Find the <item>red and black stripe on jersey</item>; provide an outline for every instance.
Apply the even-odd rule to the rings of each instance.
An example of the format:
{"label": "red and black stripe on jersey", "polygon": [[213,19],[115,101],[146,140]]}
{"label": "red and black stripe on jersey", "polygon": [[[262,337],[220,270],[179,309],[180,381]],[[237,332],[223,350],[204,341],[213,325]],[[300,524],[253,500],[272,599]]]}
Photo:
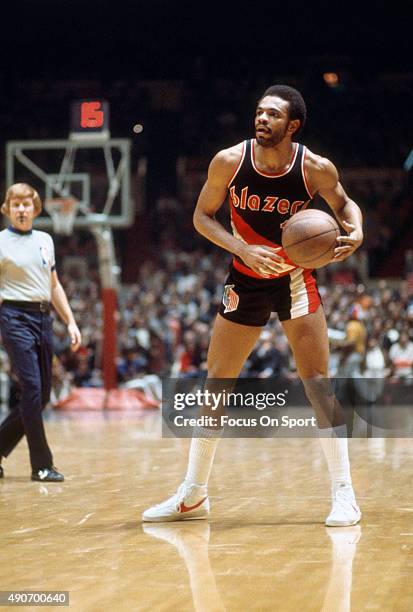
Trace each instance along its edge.
{"label": "red and black stripe on jersey", "polygon": [[[276,174],[270,174],[259,171],[255,163],[255,148],[257,144],[255,140],[246,140],[243,144],[242,155],[238,166],[228,186],[232,229],[235,236],[249,244],[277,247],[281,245],[281,238],[282,226],[293,214],[308,207],[312,199],[306,180],[304,166],[306,148],[303,144],[293,143],[294,148],[292,159],[286,171]],[[246,266],[238,257],[234,257],[233,264],[238,271],[257,278],[262,278]],[[273,279],[288,274],[297,267],[290,262],[283,251],[280,252],[292,266],[286,271],[279,274],[274,274]]]}

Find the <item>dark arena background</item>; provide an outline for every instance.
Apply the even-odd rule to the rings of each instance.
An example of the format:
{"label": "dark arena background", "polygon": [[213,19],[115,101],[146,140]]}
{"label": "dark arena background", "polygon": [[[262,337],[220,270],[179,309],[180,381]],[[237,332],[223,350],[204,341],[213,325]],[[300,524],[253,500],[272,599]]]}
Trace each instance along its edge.
{"label": "dark arena background", "polygon": [[[413,609],[413,465],[410,410],[413,398],[413,74],[410,22],[394,4],[383,10],[341,3],[322,11],[309,4],[215,5],[172,2],[131,3],[27,0],[10,6],[0,36],[0,124],[1,128],[0,179],[2,198],[11,182],[27,182],[37,188],[46,208],[34,226],[51,233],[55,242],[57,270],[82,333],[81,350],[72,354],[65,326],[54,316],[53,389],[44,417],[56,464],[66,476],[63,484],[31,482],[26,441],[3,463],[5,475],[0,481],[1,583],[0,604],[36,606],[30,592],[66,593],[72,610],[213,611],[408,611]],[[353,482],[363,514],[362,523],[341,529],[324,526],[330,500],[327,468],[317,441],[303,431],[291,436],[237,437],[220,441],[209,487],[212,508],[209,521],[152,524],[140,522],[143,510],[173,494],[185,470],[190,440],[162,434],[162,387],[166,380],[177,379],[185,385],[204,377],[210,335],[231,256],[196,233],[191,218],[212,157],[222,149],[254,136],[253,120],[257,98],[272,84],[285,83],[301,91],[307,104],[308,120],[300,141],[335,163],[346,191],[364,211],[363,246],[346,261],[319,269],[317,275],[330,337],[330,374],[339,380],[342,401],[354,408],[349,444]],[[246,363],[240,378],[269,379],[298,395],[299,381],[293,358],[277,317],[273,315]],[[19,403],[19,388],[0,343],[0,419]],[[359,403],[387,411],[382,419],[360,418]],[[228,228],[228,209],[225,205],[217,216]],[[72,231],[66,227],[74,205],[76,214]],[[63,230],[51,224],[53,214],[63,222]],[[351,342],[362,329],[363,347]],[[320,197],[314,206],[328,210]]]}

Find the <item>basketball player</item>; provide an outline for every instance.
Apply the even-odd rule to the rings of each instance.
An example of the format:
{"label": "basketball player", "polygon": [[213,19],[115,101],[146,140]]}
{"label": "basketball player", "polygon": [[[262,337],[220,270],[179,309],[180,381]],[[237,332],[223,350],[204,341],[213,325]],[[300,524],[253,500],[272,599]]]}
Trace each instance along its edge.
{"label": "basketball player", "polygon": [[[325,523],[330,526],[346,526],[356,524],[361,516],[352,487],[344,416],[328,381],[329,348],[325,316],[312,271],[299,268],[289,261],[280,246],[282,226],[293,214],[308,207],[317,193],[324,198],[347,234],[338,237],[332,261],[342,261],[351,255],[362,243],[362,216],[359,207],[348,197],[339,181],[336,168],[330,161],[311,152],[296,140],[304,125],[306,117],[305,101],[297,90],[283,85],[275,85],[266,90],[258,102],[255,119],[255,137],[218,153],[211,162],[207,180],[201,192],[194,215],[194,227],[210,241],[233,254],[231,269],[225,285],[222,303],[213,328],[208,356],[208,379],[236,379],[272,312],[277,312],[293,353],[307,396],[315,411],[320,431],[320,440],[327,462],[332,483],[332,509]],[[187,473],[184,481],[173,497],[143,512],[143,520],[158,522],[207,517],[209,510],[207,485],[219,436],[217,429],[197,428],[192,439]],[[228,195],[233,234],[229,233],[214,217]]]}
{"label": "basketball player", "polygon": [[[55,268],[54,247],[52,237],[46,233],[32,229],[34,218],[41,212],[42,204],[37,192],[27,184],[19,183],[11,186],[7,191],[5,201],[1,208],[2,213],[9,217],[11,226],[0,232],[0,297],[2,301],[0,308],[0,330],[3,343],[21,388],[21,398],[17,409],[12,411],[0,425],[0,460],[8,456],[25,434],[27,439],[32,471],[32,480],[46,482],[61,482],[65,478],[53,465],[53,458],[47,441],[41,413],[50,398],[52,355],[52,319],[50,315],[51,302],[66,325],[71,339],[71,348],[77,351],[81,342],[81,336],[75,321],[65,293],[58,279]],[[3,469],[0,464],[0,478],[4,476]]]}

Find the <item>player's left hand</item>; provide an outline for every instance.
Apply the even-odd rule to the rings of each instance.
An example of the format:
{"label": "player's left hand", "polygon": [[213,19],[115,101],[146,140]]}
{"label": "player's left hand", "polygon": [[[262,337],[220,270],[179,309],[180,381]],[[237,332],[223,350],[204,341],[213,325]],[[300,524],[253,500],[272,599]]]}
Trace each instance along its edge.
{"label": "player's left hand", "polygon": [[78,350],[81,344],[81,334],[78,327],[75,323],[69,323],[67,328],[71,339],[71,350],[75,352]]}
{"label": "player's left hand", "polygon": [[333,257],[332,262],[336,262],[343,261],[353,254],[362,243],[363,239],[363,235],[361,230],[357,230],[354,224],[349,223],[343,220],[342,223],[346,230],[349,232],[348,235],[340,236],[337,237],[337,241],[340,246],[335,248]]}

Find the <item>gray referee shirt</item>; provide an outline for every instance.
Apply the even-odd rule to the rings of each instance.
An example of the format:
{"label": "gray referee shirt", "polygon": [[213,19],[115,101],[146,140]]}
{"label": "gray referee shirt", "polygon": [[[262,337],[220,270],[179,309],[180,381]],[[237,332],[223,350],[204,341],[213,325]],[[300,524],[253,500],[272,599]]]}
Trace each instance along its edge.
{"label": "gray referee shirt", "polygon": [[53,241],[50,235],[44,232],[36,230],[25,232],[10,227],[0,232],[0,300],[38,301],[51,301],[51,273],[55,268],[55,258]]}

